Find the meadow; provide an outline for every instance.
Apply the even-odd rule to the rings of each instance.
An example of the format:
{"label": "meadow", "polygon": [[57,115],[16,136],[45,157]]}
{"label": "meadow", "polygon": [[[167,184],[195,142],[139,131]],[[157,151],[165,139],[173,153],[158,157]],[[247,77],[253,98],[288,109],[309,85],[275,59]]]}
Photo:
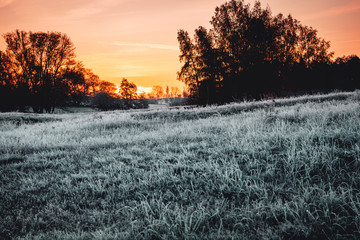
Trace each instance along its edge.
{"label": "meadow", "polygon": [[121,111],[60,114],[42,114],[0,113],[0,239],[360,239],[360,93],[354,92],[292,98],[269,101],[236,103],[228,105],[189,109],[157,109],[145,111]]}

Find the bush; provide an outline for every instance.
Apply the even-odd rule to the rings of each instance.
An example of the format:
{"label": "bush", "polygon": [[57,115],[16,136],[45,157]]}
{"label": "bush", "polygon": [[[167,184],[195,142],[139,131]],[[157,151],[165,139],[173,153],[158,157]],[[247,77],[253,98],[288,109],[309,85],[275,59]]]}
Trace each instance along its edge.
{"label": "bush", "polygon": [[134,104],[134,107],[132,108],[139,109],[144,109],[149,108],[149,101],[146,99],[135,99],[137,100],[133,100]]}
{"label": "bush", "polygon": [[92,97],[92,98],[90,102],[90,107],[95,108],[102,110],[111,110],[120,109],[124,110],[131,109],[139,109],[148,108],[149,106],[147,99],[125,99],[115,98],[106,93],[102,92],[101,92]]}
{"label": "bush", "polygon": [[100,92],[93,97],[90,102],[90,106],[101,110],[106,110],[123,109],[124,107],[121,102],[117,99],[112,97],[108,94],[103,92]]}
{"label": "bush", "polygon": [[17,109],[17,106],[16,101],[17,101],[16,97],[14,93],[9,87],[3,86],[0,85],[0,112],[4,112],[13,111]]}
{"label": "bush", "polygon": [[177,97],[175,98],[169,98],[169,105],[172,106],[183,106],[193,104],[193,102],[188,98],[181,98]]}

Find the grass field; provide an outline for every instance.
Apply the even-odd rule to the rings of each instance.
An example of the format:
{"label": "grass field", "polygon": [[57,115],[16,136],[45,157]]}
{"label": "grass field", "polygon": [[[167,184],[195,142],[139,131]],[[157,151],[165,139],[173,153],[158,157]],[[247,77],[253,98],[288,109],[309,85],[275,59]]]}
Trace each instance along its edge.
{"label": "grass field", "polygon": [[359,93],[337,93],[323,96],[310,96],[272,101],[244,103],[198,109],[165,109],[131,112],[122,111],[43,115],[12,113],[0,113],[0,239],[250,239],[360,239],[360,116]]}

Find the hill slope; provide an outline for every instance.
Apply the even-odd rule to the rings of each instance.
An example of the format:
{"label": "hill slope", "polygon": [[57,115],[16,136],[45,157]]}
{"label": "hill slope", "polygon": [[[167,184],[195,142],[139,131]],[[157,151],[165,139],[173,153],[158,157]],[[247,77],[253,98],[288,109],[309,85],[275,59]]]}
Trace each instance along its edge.
{"label": "hill slope", "polygon": [[249,103],[203,109],[138,112],[112,112],[54,115],[1,114],[0,131],[0,238],[49,239],[201,239],[323,239],[360,238],[360,105],[354,94],[339,94],[334,97],[302,98],[260,103]]}

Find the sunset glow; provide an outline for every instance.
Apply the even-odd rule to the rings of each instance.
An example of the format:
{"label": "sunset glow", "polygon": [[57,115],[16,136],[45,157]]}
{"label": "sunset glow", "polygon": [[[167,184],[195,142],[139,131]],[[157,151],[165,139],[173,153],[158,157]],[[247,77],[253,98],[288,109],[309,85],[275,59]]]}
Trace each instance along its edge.
{"label": "sunset glow", "polygon": [[[176,74],[180,68],[179,57],[180,52],[177,41],[177,30],[182,29],[187,30],[192,35],[195,28],[201,25],[210,28],[210,21],[216,7],[221,5],[226,0],[185,0],[181,1],[169,0],[79,0],[75,1],[71,0],[56,1],[52,0],[0,0],[0,33],[3,34],[18,29],[28,31],[55,31],[66,33],[71,39],[76,47],[77,58],[82,62],[103,80],[110,81],[118,85],[123,77],[138,85],[139,90],[148,91],[154,85],[167,86],[175,86],[182,90],[184,85],[176,79]],[[269,5],[274,15],[280,13],[286,15],[291,14],[305,25],[309,25],[318,30],[320,36],[331,42],[331,50],[335,52],[335,57],[353,54],[360,55],[360,0],[309,0],[299,1],[277,0],[261,0],[263,6]],[[0,40],[0,50],[5,50],[5,45],[3,39]]]}

